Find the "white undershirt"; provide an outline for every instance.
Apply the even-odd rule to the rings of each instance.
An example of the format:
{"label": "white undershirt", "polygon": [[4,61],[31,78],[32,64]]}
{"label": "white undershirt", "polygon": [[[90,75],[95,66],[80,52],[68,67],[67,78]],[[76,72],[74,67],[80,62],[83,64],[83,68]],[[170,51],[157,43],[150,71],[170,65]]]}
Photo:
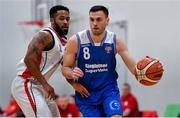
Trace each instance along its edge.
{"label": "white undershirt", "polygon": [[102,44],[100,43],[94,43],[95,46],[100,46]]}

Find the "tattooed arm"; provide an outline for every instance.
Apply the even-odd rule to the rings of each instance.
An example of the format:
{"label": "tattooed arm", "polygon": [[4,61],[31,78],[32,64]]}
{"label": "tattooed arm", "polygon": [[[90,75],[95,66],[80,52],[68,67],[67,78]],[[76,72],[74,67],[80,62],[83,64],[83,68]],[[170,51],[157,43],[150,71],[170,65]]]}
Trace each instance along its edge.
{"label": "tattooed arm", "polygon": [[53,41],[52,36],[48,33],[50,32],[42,31],[41,31],[37,33],[33,38],[28,47],[28,48],[24,61],[32,76],[40,82],[46,92],[47,92],[48,96],[49,97],[54,99],[55,97],[54,90],[47,82],[41,73],[40,70],[38,62],[39,55],[40,56],[42,55],[42,51],[46,48],[48,48],[52,46],[53,45]]}

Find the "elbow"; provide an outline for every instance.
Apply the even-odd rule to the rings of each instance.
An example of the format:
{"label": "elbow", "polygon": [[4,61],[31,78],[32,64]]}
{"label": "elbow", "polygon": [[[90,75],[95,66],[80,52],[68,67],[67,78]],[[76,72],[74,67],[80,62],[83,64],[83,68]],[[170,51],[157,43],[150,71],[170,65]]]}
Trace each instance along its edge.
{"label": "elbow", "polygon": [[30,59],[27,55],[24,59],[24,62],[27,66],[29,64],[30,60]]}
{"label": "elbow", "polygon": [[29,56],[25,56],[24,61],[24,62],[26,65],[26,66],[30,65],[33,61],[36,61],[34,60],[35,58]]}

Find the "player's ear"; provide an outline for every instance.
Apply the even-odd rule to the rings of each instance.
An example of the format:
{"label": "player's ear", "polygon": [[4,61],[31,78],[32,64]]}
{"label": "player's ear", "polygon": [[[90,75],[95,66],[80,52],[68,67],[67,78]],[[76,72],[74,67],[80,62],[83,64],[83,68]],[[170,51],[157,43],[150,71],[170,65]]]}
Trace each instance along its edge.
{"label": "player's ear", "polygon": [[50,21],[53,26],[55,22],[54,19],[54,18],[50,18]]}
{"label": "player's ear", "polygon": [[106,25],[110,24],[109,23],[109,19],[110,21],[109,17],[107,17],[107,21]]}

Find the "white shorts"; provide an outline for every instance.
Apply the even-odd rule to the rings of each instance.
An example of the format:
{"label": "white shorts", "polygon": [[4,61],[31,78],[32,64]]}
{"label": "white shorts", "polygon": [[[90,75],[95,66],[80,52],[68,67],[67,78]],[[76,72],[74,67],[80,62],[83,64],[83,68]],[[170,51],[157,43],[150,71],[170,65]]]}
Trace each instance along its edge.
{"label": "white shorts", "polygon": [[23,77],[18,76],[13,80],[11,88],[12,94],[18,104],[22,110],[25,116],[28,117],[60,117],[60,114],[57,106],[55,102],[54,101],[47,98],[45,92],[40,84],[38,84],[32,80],[28,80],[21,78]]}

